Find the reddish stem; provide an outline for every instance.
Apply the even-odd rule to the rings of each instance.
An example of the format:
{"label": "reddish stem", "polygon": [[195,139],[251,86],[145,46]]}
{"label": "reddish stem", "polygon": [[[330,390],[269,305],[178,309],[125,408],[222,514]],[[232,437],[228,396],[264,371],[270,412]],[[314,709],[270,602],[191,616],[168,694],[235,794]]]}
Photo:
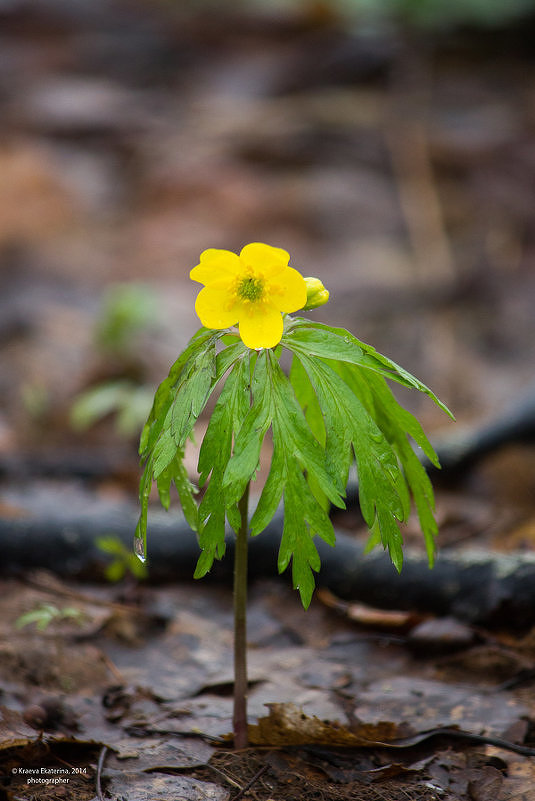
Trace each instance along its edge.
{"label": "reddish stem", "polygon": [[238,506],[240,517],[240,527],[236,536],[234,570],[234,705],[233,720],[234,746],[238,749],[246,748],[248,744],[247,711],[247,692],[248,688],[247,671],[247,627],[246,623],[247,601],[248,513],[249,485],[248,483]]}

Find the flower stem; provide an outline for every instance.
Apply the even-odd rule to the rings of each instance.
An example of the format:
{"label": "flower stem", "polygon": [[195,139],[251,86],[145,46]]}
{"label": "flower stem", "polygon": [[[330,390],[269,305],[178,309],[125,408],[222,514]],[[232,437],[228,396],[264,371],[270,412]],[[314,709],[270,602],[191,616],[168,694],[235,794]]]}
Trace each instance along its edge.
{"label": "flower stem", "polygon": [[247,629],[246,625],[247,585],[248,535],[248,516],[249,482],[238,505],[240,516],[240,527],[236,537],[234,569],[234,704],[233,721],[234,743],[235,748],[240,749],[247,747],[248,743],[247,714],[247,692],[248,688],[247,673]]}

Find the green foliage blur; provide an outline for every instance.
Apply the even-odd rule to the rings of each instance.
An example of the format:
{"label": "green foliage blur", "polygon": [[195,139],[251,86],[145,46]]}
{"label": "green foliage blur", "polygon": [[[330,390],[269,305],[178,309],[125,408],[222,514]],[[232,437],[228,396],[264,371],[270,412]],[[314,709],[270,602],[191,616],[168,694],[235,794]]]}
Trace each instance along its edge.
{"label": "green foliage blur", "polygon": [[[127,283],[113,286],[104,295],[95,331],[95,347],[103,361],[113,361],[122,366],[136,366],[139,360],[137,356],[140,334],[154,326],[158,318],[157,297],[150,288],[141,284]],[[130,378],[117,377],[91,387],[76,397],[71,408],[70,423],[75,430],[85,431],[110,414],[115,414],[115,424],[118,435],[125,438],[136,437],[147,416],[152,402],[153,388]]]}
{"label": "green foliage blur", "polygon": [[145,285],[133,283],[126,283],[110,287],[104,295],[100,315],[95,334],[97,347],[103,350],[122,355],[130,352],[137,334],[153,324],[157,317],[157,302],[155,294]]}
{"label": "green foliage blur", "polygon": [[[461,25],[471,25],[479,27],[497,27],[527,15],[535,13],[535,0],[446,0],[374,0],[283,0],[242,0],[234,8],[248,9],[255,8],[268,10],[272,12],[277,10],[311,14],[320,10],[332,17],[337,17],[350,23],[354,21],[361,23],[414,26],[438,29]],[[217,7],[218,3],[213,0],[191,0],[190,7]]]}
{"label": "green foliage blur", "polygon": [[60,609],[54,605],[46,603],[42,603],[41,605],[30,611],[20,616],[15,623],[16,628],[19,629],[34,623],[38,631],[45,631],[51,623],[68,620],[72,620],[79,624],[83,622],[84,614],[81,610],[74,607],[65,607]]}
{"label": "green foliage blur", "polygon": [[126,547],[118,537],[113,535],[101,536],[96,539],[96,545],[102,552],[112,557],[111,561],[107,565],[105,569],[105,577],[110,583],[115,583],[124,578],[127,574],[131,574],[135,579],[142,580],[147,578],[147,566],[141,563],[130,547]]}
{"label": "green foliage blur", "polygon": [[535,12],[535,0],[446,0],[375,0],[331,0],[332,4],[339,7],[342,12],[349,15],[367,16],[372,19],[381,19],[413,25],[439,28],[462,24],[468,24],[485,27],[501,25],[530,12]]}

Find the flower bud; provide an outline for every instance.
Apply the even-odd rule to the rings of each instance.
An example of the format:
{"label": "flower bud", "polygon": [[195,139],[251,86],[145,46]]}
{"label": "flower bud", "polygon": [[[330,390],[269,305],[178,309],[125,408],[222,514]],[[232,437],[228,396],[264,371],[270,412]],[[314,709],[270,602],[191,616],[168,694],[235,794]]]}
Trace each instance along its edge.
{"label": "flower bud", "polygon": [[329,291],[324,286],[320,279],[313,277],[305,277],[305,281],[307,292],[307,300],[303,310],[310,310],[326,304],[329,299]]}

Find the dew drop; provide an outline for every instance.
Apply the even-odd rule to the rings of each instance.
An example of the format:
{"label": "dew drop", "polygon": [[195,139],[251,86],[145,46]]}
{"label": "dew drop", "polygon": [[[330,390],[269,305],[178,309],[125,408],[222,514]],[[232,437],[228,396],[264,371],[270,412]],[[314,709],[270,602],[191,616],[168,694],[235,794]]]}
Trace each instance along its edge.
{"label": "dew drop", "polygon": [[143,539],[141,537],[135,536],[134,538],[134,542],[133,546],[135,554],[142,563],[146,563],[146,558]]}

